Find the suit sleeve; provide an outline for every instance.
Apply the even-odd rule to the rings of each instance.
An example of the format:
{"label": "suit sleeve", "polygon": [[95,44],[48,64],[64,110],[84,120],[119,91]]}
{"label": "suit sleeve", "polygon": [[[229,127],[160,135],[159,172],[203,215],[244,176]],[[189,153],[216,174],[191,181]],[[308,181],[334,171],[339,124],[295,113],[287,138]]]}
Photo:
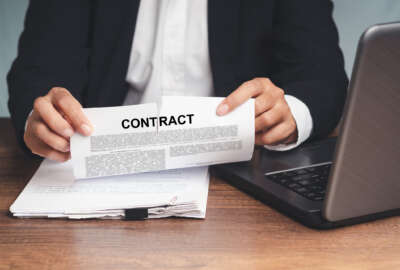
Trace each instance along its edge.
{"label": "suit sleeve", "polygon": [[23,148],[28,151],[23,141],[24,127],[28,115],[32,109],[35,98],[45,95],[54,86],[66,87],[80,102],[82,99],[83,91],[87,83],[88,71],[90,18],[91,12],[90,0],[82,0],[56,1],[50,0],[31,0],[25,18],[24,29],[19,40],[17,56],[8,74],[7,79],[9,94],[8,104],[13,124],[16,130],[18,140]]}
{"label": "suit sleeve", "polygon": [[341,117],[347,92],[348,80],[344,68],[344,62],[342,53],[339,47],[339,41],[337,29],[332,17],[333,5],[330,0],[309,0],[305,1],[293,0],[276,0],[275,5],[274,29],[273,33],[274,48],[273,60],[274,70],[271,77],[274,82],[285,90],[286,94],[294,96],[306,104],[310,111],[313,121],[313,130],[310,138],[321,138],[327,136],[336,127]]}

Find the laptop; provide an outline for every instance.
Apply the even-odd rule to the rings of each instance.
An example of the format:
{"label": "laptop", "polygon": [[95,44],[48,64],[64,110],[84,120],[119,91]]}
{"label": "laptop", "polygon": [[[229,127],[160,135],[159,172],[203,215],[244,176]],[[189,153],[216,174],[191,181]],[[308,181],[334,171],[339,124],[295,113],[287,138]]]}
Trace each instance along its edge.
{"label": "laptop", "polygon": [[218,165],[214,169],[215,173],[235,186],[290,217],[309,227],[321,229],[327,229],[369,221],[400,214],[400,36],[400,23],[373,25],[364,33],[360,39],[346,106],[344,112],[343,121],[338,138],[330,138],[305,144],[297,149],[286,152],[271,152],[262,147],[256,147],[252,160],[248,162]]}

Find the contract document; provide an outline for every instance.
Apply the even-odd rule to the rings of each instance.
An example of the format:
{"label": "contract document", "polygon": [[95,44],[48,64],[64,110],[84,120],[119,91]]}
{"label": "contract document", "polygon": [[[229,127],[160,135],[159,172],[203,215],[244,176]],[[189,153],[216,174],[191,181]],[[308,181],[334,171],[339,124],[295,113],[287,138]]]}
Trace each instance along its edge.
{"label": "contract document", "polygon": [[60,163],[44,160],[35,174],[10,208],[10,212],[17,217],[31,218],[35,217],[80,219],[91,218],[127,218],[127,213],[145,212],[145,216],[142,215],[138,218],[160,218],[174,216],[196,218],[205,218],[209,183],[208,167],[200,167],[140,174],[77,180],[74,179],[71,162]]}
{"label": "contract document", "polygon": [[94,128],[92,135],[87,137],[77,134],[73,135],[71,139],[71,153],[75,179],[101,177],[191,167],[250,160],[254,149],[254,100],[251,99],[225,116],[216,116],[216,108],[224,98],[208,97],[162,97],[160,104],[153,103],[127,106],[83,109]]}

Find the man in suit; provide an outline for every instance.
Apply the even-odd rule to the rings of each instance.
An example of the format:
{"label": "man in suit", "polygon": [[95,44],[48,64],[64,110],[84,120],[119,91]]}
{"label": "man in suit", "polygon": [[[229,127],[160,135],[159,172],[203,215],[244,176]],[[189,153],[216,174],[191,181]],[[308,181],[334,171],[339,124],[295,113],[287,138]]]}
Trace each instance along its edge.
{"label": "man in suit", "polygon": [[335,127],[341,116],[348,82],[344,70],[343,56],[338,45],[338,34],[332,18],[333,3],[329,0],[254,0],[250,1],[238,0],[223,1],[219,0],[148,0],[144,1],[132,0],[73,0],[67,1],[31,0],[26,16],[25,27],[19,42],[18,55],[8,75],[10,112],[22,147],[38,155],[60,161],[70,159],[69,139],[75,131],[88,136],[93,128],[81,109],[82,107],[109,106],[150,102],[162,95],[176,95],[221,96],[226,97],[217,109],[216,114],[222,117],[250,98],[255,98],[255,142],[274,150],[287,150],[297,146],[308,139],[327,136]]}

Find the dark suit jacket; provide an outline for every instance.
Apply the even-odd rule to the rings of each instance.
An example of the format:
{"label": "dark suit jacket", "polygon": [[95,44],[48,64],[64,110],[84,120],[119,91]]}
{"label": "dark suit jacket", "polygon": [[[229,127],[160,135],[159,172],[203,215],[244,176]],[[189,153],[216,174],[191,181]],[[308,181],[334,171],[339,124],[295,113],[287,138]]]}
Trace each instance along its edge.
{"label": "dark suit jacket", "polygon": [[[340,119],[345,98],[348,81],[345,73],[343,57],[338,44],[338,33],[332,18],[333,3],[329,0],[225,0],[210,0],[208,6],[209,48],[215,93],[218,96],[226,96],[242,83],[255,77],[268,77],[288,94],[292,95],[303,101],[310,109],[314,125],[312,138],[325,136],[334,129]],[[54,86],[66,87],[85,107],[121,105],[129,88],[125,80],[138,10],[139,0],[71,0],[65,1],[43,0],[31,0],[25,19],[25,28],[19,41],[18,55],[8,75],[10,113],[20,141],[23,146],[24,123],[36,97],[44,95]]]}

